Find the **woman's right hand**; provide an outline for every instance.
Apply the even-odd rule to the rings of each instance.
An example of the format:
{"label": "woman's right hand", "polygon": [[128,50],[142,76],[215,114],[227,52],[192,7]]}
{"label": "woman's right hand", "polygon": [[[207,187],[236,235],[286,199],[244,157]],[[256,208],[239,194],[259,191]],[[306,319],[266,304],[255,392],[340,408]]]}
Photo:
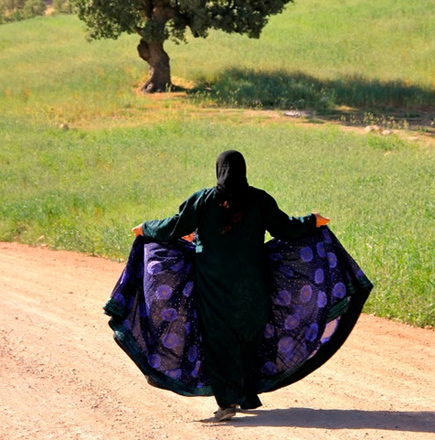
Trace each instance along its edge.
{"label": "woman's right hand", "polygon": [[135,237],[139,236],[143,236],[144,235],[143,233],[142,224],[141,224],[137,226],[133,228],[132,229],[133,234],[134,232]]}

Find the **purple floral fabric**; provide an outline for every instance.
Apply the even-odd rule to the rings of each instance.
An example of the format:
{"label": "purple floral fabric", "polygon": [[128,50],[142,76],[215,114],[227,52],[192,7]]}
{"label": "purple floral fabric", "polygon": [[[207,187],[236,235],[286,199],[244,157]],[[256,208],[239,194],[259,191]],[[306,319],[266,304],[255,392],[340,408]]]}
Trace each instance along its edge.
{"label": "purple floral fabric", "polygon": [[[265,251],[272,278],[270,288],[272,307],[269,321],[265,327],[263,340],[259,348],[257,363],[258,379],[258,392],[269,391],[298,380],[308,374],[328,359],[344,341],[354,324],[372,286],[356,263],[347,253],[329,229],[324,227],[311,237],[292,243],[273,240],[265,244]],[[186,395],[211,395],[206,372],[202,367],[203,361],[202,341],[195,309],[194,264],[194,246],[183,240],[173,243],[147,242],[140,236],[134,244],[126,267],[105,307],[106,313],[112,316],[110,324],[115,332],[115,339],[147,377],[150,383]],[[340,320],[347,314],[354,314],[344,327],[340,327]],[[352,301],[358,305],[352,309]]]}

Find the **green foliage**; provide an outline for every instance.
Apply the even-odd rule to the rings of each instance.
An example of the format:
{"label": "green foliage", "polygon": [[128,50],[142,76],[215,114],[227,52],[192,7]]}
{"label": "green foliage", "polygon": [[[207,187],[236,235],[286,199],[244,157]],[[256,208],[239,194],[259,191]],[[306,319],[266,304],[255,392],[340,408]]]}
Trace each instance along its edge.
{"label": "green foliage", "polygon": [[73,10],[70,0],[54,0],[53,3],[54,8],[55,12],[65,14],[70,14],[74,11]]}
{"label": "green foliage", "polygon": [[12,12],[13,11],[23,9],[26,0],[0,0],[0,4],[2,4],[4,6],[5,10]]}
{"label": "green foliage", "polygon": [[43,0],[0,0],[0,24],[3,23],[18,21],[44,15],[45,14],[46,6]]}
{"label": "green foliage", "polygon": [[[228,33],[234,33],[245,34],[250,37],[257,38],[268,21],[269,16],[282,12],[286,4],[293,0],[273,0],[265,2],[260,0],[232,0],[228,1],[202,0],[166,0],[160,1],[144,0],[114,0],[110,2],[99,2],[92,0],[71,0],[75,6],[78,15],[87,25],[90,39],[109,38],[117,38],[122,32],[133,33],[139,30],[147,41],[157,40],[162,41],[170,36],[176,40],[184,40],[185,31],[188,27],[195,37],[206,37],[210,29],[218,29]],[[145,25],[151,21],[160,25]]]}
{"label": "green foliage", "polygon": [[145,24],[145,18],[142,14],[141,8],[148,2],[141,2],[137,0],[120,0],[108,2],[89,0],[71,0],[74,11],[78,14],[79,18],[85,22],[88,30],[88,39],[95,39],[108,38],[117,39],[122,32],[133,33],[137,32],[137,28],[143,28]]}
{"label": "green foliage", "polygon": [[145,41],[149,42],[158,41],[163,41],[169,37],[168,29],[163,22],[161,23],[151,18],[147,20],[142,31],[142,37]]}
{"label": "green foliage", "polygon": [[32,18],[38,16],[42,16],[45,14],[46,6],[43,0],[26,0],[26,1],[23,8],[23,14],[24,18]]}
{"label": "green foliage", "polygon": [[24,6],[25,0],[0,0],[0,24],[5,23],[22,20],[23,19],[22,10]]}

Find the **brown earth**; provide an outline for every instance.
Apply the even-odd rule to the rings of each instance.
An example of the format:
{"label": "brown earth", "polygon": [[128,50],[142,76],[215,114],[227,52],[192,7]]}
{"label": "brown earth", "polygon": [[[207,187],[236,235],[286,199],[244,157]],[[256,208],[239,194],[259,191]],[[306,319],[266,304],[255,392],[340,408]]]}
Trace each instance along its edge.
{"label": "brown earth", "polygon": [[179,440],[257,440],[401,439],[435,439],[435,331],[415,328],[364,314],[343,348],[329,362],[303,381],[276,392],[262,395],[264,406],[258,410],[240,413],[231,421],[218,424],[207,420],[216,408],[213,398],[188,398],[150,387],[138,369],[114,343],[102,308],[123,267],[118,263],[74,253],[0,242],[0,439],[61,440],[146,440],[162,439]]}

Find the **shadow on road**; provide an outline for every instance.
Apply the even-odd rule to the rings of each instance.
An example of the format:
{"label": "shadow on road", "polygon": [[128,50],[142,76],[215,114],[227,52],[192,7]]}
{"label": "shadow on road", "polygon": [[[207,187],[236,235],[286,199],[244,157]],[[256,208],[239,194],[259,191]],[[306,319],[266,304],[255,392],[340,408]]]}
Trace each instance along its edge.
{"label": "shadow on road", "polygon": [[258,426],[295,427],[333,429],[372,429],[381,430],[435,433],[435,412],[426,411],[420,412],[376,411],[322,409],[318,410],[307,408],[292,408],[286,409],[240,411],[235,418],[222,424],[222,426],[230,425],[236,427]]}

